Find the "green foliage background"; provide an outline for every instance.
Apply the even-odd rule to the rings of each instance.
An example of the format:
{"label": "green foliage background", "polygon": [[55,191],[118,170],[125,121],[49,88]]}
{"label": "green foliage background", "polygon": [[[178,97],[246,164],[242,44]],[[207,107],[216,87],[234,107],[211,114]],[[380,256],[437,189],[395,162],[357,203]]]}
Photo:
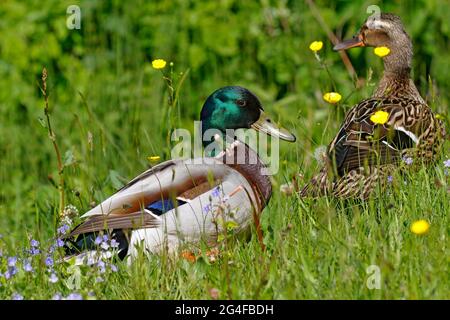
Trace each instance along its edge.
{"label": "green foliage background", "polygon": [[[364,85],[357,89],[306,2],[302,1],[242,1],[232,0],[210,1],[131,1],[71,0],[23,1],[1,0],[0,9],[0,231],[9,247],[18,247],[26,241],[28,235],[50,238],[54,229],[54,214],[57,209],[57,191],[48,178],[57,178],[56,163],[51,144],[42,123],[44,103],[38,86],[43,66],[48,68],[51,115],[59,144],[65,155],[68,202],[75,204],[83,212],[91,201],[98,201],[148,166],[147,155],[167,157],[169,149],[165,141],[169,124],[163,115],[168,93],[160,73],[151,68],[150,60],[161,57],[174,63],[175,77],[189,68],[189,73],[182,88],[174,125],[193,129],[192,120],[197,120],[204,99],[214,90],[225,85],[242,85],[255,92],[261,99],[268,113],[296,133],[298,140],[295,146],[282,144],[282,157],[288,161],[274,180],[276,187],[298,172],[310,177],[318,166],[312,154],[315,148],[328,143],[334,135],[346,109],[371,93],[382,71],[382,61],[368,48],[355,49],[347,52]],[[414,79],[421,92],[436,112],[448,116],[450,84],[448,74],[450,59],[450,2],[442,0],[394,1],[315,1],[326,24],[341,38],[352,36],[367,17],[367,5],[378,4],[382,10],[400,15],[414,43]],[[321,40],[326,44],[320,54],[329,66],[338,90],[346,99],[341,107],[331,107],[321,100],[322,93],[332,89],[331,82],[308,48],[310,41]],[[272,221],[274,215],[284,215],[287,209],[280,204],[279,195],[275,195],[274,203],[265,211],[265,229],[269,234],[286,225],[286,220]],[[66,26],[66,7],[79,4],[82,14],[82,30],[69,30]],[[436,208],[444,218],[448,215],[448,193],[440,190],[442,198]],[[269,292],[265,297],[304,297],[292,287],[282,295]],[[313,208],[311,212],[327,212],[329,204],[324,203],[321,209]],[[168,297],[190,297],[188,292]],[[346,297],[368,297],[361,293],[351,296],[349,292]],[[431,296],[418,290],[416,297]],[[204,297],[204,293],[196,292],[192,297]],[[420,217],[420,208],[410,209]],[[241,292],[234,297],[249,297]],[[116,291],[111,297],[122,297]]]}

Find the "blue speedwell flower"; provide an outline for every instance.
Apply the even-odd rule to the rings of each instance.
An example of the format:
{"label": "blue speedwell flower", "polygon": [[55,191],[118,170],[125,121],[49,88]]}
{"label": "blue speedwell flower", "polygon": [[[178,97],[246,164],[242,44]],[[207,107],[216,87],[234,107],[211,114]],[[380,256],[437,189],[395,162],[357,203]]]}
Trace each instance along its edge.
{"label": "blue speedwell flower", "polygon": [[210,212],[212,207],[211,208],[211,204],[208,204],[203,207],[203,210],[205,213],[209,213]]}
{"label": "blue speedwell flower", "polygon": [[76,293],[73,293],[69,294],[66,298],[66,300],[83,300],[83,298],[81,294],[74,292]]}
{"label": "blue speedwell flower", "polygon": [[14,293],[12,296],[12,300],[23,300],[24,298],[23,296],[18,293]]}
{"label": "blue speedwell flower", "polygon": [[115,248],[119,247],[119,243],[114,239],[113,238],[110,242],[110,246],[113,248]]}
{"label": "blue speedwell flower", "polygon": [[220,189],[219,187],[215,187],[212,192],[213,193],[211,193],[213,197],[219,197],[220,195]]}
{"label": "blue speedwell flower", "polygon": [[12,257],[8,257],[7,261],[8,267],[13,267],[15,266],[17,261],[17,257],[13,256]]}
{"label": "blue speedwell flower", "polygon": [[63,247],[65,244],[63,240],[61,239],[57,239],[55,243],[57,247]]}
{"label": "blue speedwell flower", "polygon": [[62,296],[60,293],[56,293],[52,298],[52,300],[62,300],[63,297]]}
{"label": "blue speedwell flower", "polygon": [[54,261],[52,257],[48,256],[45,260],[45,265],[48,266],[52,266],[54,265]]}
{"label": "blue speedwell flower", "polygon": [[17,268],[15,267],[9,267],[7,271],[5,272],[4,276],[6,280],[10,279],[12,277],[16,274],[17,274]]}
{"label": "blue speedwell flower", "polygon": [[40,254],[40,250],[36,248],[31,248],[29,251],[30,255],[34,256]]}
{"label": "blue speedwell flower", "polygon": [[70,229],[69,225],[65,224],[63,225],[57,229],[57,233],[60,235],[63,235],[69,231]]}
{"label": "blue speedwell flower", "polygon": [[101,244],[103,240],[101,236],[97,236],[94,242],[96,245],[100,245]]}
{"label": "blue speedwell flower", "polygon": [[55,273],[52,273],[50,277],[49,276],[49,280],[52,284],[53,283],[59,282],[57,281],[59,280]]}
{"label": "blue speedwell flower", "polygon": [[18,270],[18,268],[14,266],[15,267],[10,267],[9,270],[10,274],[13,275],[17,274]]}
{"label": "blue speedwell flower", "polygon": [[39,241],[32,239],[30,242],[31,247],[32,247],[34,248],[39,246]]}
{"label": "blue speedwell flower", "polygon": [[413,158],[411,157],[407,157],[405,156],[402,158],[405,164],[407,165],[411,165],[413,162]]}
{"label": "blue speedwell flower", "polygon": [[50,254],[54,252],[56,247],[55,244],[52,244],[49,248],[48,252],[50,253]]}
{"label": "blue speedwell flower", "polygon": [[23,266],[24,271],[27,272],[32,272],[33,270],[32,266],[29,260],[25,260],[27,261],[24,261]]}
{"label": "blue speedwell flower", "polygon": [[101,261],[100,260],[97,264],[100,273],[104,273],[106,270],[105,266],[105,262]]}
{"label": "blue speedwell flower", "polygon": [[443,162],[445,168],[450,168],[450,158],[446,160]]}

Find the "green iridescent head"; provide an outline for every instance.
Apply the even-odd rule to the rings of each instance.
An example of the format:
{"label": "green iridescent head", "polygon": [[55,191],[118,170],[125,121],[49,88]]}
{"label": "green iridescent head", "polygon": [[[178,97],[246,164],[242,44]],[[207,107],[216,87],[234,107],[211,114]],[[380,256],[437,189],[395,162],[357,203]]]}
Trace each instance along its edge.
{"label": "green iridescent head", "polygon": [[[295,136],[285,129],[280,127],[265,114],[262,106],[258,98],[248,90],[239,86],[227,86],[217,90],[209,96],[204,105],[201,112],[202,131],[203,136],[208,129],[218,129],[222,134],[226,134],[226,129],[248,129],[252,128],[278,138],[292,142],[296,140]],[[205,146],[210,141],[204,141]]]}

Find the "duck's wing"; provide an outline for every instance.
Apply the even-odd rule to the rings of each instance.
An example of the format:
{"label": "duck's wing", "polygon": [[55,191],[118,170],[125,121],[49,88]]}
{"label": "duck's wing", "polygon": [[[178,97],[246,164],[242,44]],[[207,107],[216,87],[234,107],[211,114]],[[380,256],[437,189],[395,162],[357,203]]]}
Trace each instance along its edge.
{"label": "duck's wing", "polygon": [[[429,124],[429,108],[425,105],[413,100],[405,99],[394,99],[372,98],[363,101],[349,111],[338,133],[328,148],[328,154],[335,172],[340,176],[354,169],[367,166],[391,164],[400,160],[404,150],[411,149],[419,144],[422,132]],[[386,124],[375,124],[369,118],[379,110],[386,111],[389,115]]]}
{"label": "duck's wing", "polygon": [[239,186],[241,177],[238,172],[217,159],[209,158],[199,158],[196,159],[167,161],[146,171],[131,181],[116,193],[82,216],[86,220],[72,231],[69,236],[106,229],[117,229],[152,228],[160,225],[160,219],[158,212],[163,213],[180,204],[186,203],[202,194],[206,193],[225,180],[232,185]]}

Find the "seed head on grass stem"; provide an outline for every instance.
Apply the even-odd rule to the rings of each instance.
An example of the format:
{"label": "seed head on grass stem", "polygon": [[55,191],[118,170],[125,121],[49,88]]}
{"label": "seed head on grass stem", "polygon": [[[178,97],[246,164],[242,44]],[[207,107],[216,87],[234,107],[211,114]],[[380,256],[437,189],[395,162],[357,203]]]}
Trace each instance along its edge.
{"label": "seed head on grass stem", "polygon": [[49,106],[48,99],[47,86],[47,82],[48,74],[46,69],[44,66],[42,73],[42,84],[41,91],[43,95],[44,99],[44,111],[46,119],[47,128],[49,137],[52,142],[55,153],[56,154],[58,171],[59,181],[58,185],[59,195],[59,215],[61,216],[64,211],[64,204],[65,200],[64,193],[64,172],[63,174],[64,166],[62,160],[61,153],[57,143],[56,136],[52,128],[51,124]]}

